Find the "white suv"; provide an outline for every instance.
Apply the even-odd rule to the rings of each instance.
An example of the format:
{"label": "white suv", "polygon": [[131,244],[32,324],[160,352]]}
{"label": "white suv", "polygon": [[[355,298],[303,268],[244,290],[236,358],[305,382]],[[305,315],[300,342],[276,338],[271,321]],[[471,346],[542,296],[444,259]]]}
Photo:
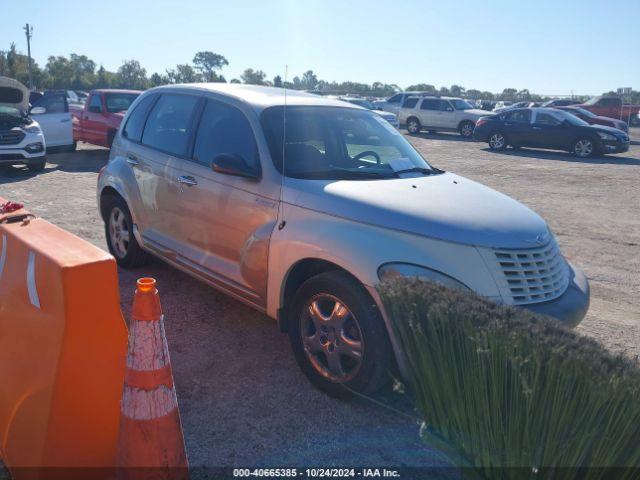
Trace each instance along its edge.
{"label": "white suv", "polygon": [[460,98],[427,96],[429,97],[411,97],[406,99],[399,113],[399,123],[405,125],[409,133],[415,134],[425,129],[432,133],[439,131],[458,131],[463,137],[468,138],[472,136],[476,121],[483,116],[492,115],[492,112],[476,109],[466,101]]}

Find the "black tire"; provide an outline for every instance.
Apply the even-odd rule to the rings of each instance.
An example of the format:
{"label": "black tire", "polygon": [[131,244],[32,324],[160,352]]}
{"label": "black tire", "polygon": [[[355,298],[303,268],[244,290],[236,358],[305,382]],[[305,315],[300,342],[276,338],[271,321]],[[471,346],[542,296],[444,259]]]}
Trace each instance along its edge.
{"label": "black tire", "polygon": [[413,134],[411,135],[417,134],[420,132],[422,127],[418,118],[414,117],[409,117],[407,120],[406,124],[406,128],[409,134]]}
{"label": "black tire", "polygon": [[[489,136],[487,141],[489,145],[489,148],[493,150],[500,151],[504,150],[507,146],[507,139],[505,135],[500,131],[493,131]],[[500,137],[502,140],[501,142],[499,141]]]}
{"label": "black tire", "polygon": [[75,141],[70,145],[68,146],[66,150],[69,152],[73,152],[76,151],[77,147],[77,141]]}
{"label": "black tire", "polygon": [[46,165],[46,157],[41,157],[36,159],[28,161],[27,163],[27,167],[29,171],[34,172],[40,172],[44,170]]}
{"label": "black tire", "polygon": [[468,139],[472,137],[475,126],[475,123],[471,121],[464,121],[460,123],[459,128],[459,132],[462,137]]}
{"label": "black tire", "polygon": [[[337,270],[319,274],[305,281],[299,288],[288,311],[288,329],[293,352],[300,368],[314,386],[333,397],[346,399],[352,397],[355,393],[370,394],[382,387],[389,379],[393,360],[391,348],[384,322],[373,301],[362,285],[347,274]],[[343,326],[338,334],[334,331],[324,334],[318,330],[313,333],[324,336],[325,343],[321,345],[324,350],[315,355],[307,352],[304,345],[302,332],[307,330],[309,306],[313,300],[327,298],[339,300],[348,309],[349,314],[343,317]],[[352,376],[341,381],[323,374],[313,361],[321,366],[324,358],[324,368],[328,369],[328,355],[332,353],[338,356],[341,367],[349,374],[349,361],[359,365],[350,371]],[[352,335],[346,333],[347,328],[356,332],[362,347],[360,361],[354,361],[352,357],[342,354],[339,349],[350,346],[343,339]],[[333,335],[331,340],[327,339],[327,335]],[[331,341],[336,343],[331,349]],[[349,328],[344,326],[351,322]]]}
{"label": "black tire", "polygon": [[580,137],[573,143],[571,151],[576,157],[581,158],[589,158],[593,156],[597,153],[597,144],[592,138],[588,137]]}
{"label": "black tire", "polygon": [[[104,198],[102,207],[104,216],[105,228],[105,234],[109,251],[113,255],[120,266],[127,268],[131,268],[145,265],[149,260],[149,254],[142,249],[138,243],[133,233],[133,221],[126,202],[120,196],[111,195]],[[128,241],[124,244],[126,248],[122,248],[118,246],[119,242],[112,236],[115,234],[110,227],[110,219],[116,208],[124,216],[123,221],[127,223]]]}

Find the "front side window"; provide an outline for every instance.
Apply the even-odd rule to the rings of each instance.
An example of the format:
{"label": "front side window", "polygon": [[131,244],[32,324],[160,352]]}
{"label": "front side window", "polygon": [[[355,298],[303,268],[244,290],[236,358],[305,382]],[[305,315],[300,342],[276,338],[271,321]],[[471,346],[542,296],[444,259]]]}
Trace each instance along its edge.
{"label": "front side window", "polygon": [[402,106],[402,108],[414,108],[416,105],[419,99],[415,97],[410,97],[406,99]]}
{"label": "front side window", "polygon": [[142,137],[142,143],[151,147],[179,156],[186,156],[188,152],[189,141],[191,134],[193,113],[200,98],[194,96],[177,94],[163,94],[152,109],[147,120]]}
{"label": "front side window", "polygon": [[110,93],[105,95],[106,108],[108,112],[113,112],[111,113],[127,111],[130,106],[135,100],[139,94],[118,93]]}
{"label": "front side window", "polygon": [[424,99],[420,107],[421,110],[440,110],[440,100],[436,99]]}
{"label": "front side window", "polygon": [[396,177],[399,165],[420,170],[427,174],[440,172],[431,167],[398,131],[379,115],[368,111],[344,108],[317,106],[294,106],[285,108],[280,106],[267,108],[261,115],[261,121],[274,164],[279,171],[290,177],[313,179],[383,179]]}
{"label": "front side window", "polygon": [[473,109],[473,106],[466,101],[464,100],[458,99],[454,99],[456,100],[451,100],[450,102],[456,110],[466,110]]}
{"label": "front side window", "polygon": [[545,113],[539,112],[536,117],[536,124],[555,126],[560,125],[561,121],[552,115]]}
{"label": "front side window", "polygon": [[253,131],[245,115],[235,107],[213,100],[207,100],[196,136],[193,160],[208,167],[218,154],[229,154],[241,157],[248,166],[259,169],[259,159],[257,147]]}

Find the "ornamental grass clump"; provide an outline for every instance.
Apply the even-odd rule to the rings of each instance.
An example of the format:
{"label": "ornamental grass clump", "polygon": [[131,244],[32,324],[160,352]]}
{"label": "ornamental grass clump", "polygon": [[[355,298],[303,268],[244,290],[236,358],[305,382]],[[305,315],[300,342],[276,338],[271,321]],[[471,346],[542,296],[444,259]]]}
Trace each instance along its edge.
{"label": "ornamental grass clump", "polygon": [[476,468],[485,478],[609,478],[614,470],[617,478],[637,478],[640,466],[640,374],[636,364],[622,356],[612,354],[595,341],[572,332],[553,320],[521,309],[496,305],[473,294],[456,291],[415,279],[400,279],[380,285],[380,292],[407,361],[409,390],[424,421],[422,432],[428,441],[438,440],[456,450],[451,460]]}

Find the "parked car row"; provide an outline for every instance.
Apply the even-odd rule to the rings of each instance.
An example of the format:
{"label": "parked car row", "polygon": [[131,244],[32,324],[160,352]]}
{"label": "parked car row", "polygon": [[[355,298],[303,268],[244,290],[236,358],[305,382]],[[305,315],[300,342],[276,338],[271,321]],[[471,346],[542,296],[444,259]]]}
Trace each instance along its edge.
{"label": "parked car row", "polygon": [[518,108],[478,119],[473,132],[473,139],[487,143],[492,150],[504,150],[508,145],[514,148],[527,147],[564,150],[574,153],[578,158],[586,158],[597,154],[626,152],[629,148],[630,138],[624,131],[600,124],[590,124],[567,111],[554,108]]}

